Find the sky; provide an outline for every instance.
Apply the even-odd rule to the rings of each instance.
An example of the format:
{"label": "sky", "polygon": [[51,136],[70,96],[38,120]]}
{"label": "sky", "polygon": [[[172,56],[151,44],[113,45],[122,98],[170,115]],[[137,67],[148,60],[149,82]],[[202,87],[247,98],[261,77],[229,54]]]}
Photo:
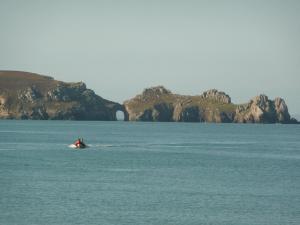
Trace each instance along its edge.
{"label": "sky", "polygon": [[125,100],[133,97],[147,87],[163,85],[174,93],[196,95],[213,88],[223,91],[230,95],[234,103],[245,103],[258,94],[265,94],[272,98],[280,96],[286,100],[291,114],[300,114],[300,0],[226,0],[221,1],[211,0],[204,1],[150,0],[131,1],[125,0],[94,1],[40,0],[0,0],[0,70],[16,70],[32,72],[53,76],[55,79],[69,82],[83,81],[100,96],[121,103]]}

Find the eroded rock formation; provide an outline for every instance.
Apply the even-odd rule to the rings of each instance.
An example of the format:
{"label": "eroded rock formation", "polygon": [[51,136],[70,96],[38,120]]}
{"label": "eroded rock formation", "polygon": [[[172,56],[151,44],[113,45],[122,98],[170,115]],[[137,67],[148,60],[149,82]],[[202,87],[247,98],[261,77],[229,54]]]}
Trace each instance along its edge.
{"label": "eroded rock formation", "polygon": [[236,109],[236,114],[234,120],[235,122],[244,123],[294,123],[289,114],[287,106],[284,100],[280,98],[277,98],[273,101],[268,99],[267,95],[259,95],[250,100],[249,104],[238,105]]}
{"label": "eroded rock formation", "polygon": [[284,100],[280,98],[271,101],[266,95],[260,95],[255,97],[245,104],[233,104],[229,95],[214,89],[206,91],[203,94],[192,96],[174,94],[169,90],[161,86],[154,87],[145,89],[142,93],[129,100],[125,101],[123,105],[104,99],[97,95],[82,82],[72,83],[67,83],[55,80],[51,77],[31,73],[11,71],[0,71],[0,119],[40,119],[45,120],[49,119],[70,120],[116,120],[116,112],[120,110],[124,112],[124,120],[135,121],[184,122],[247,123],[298,123],[296,119],[291,118],[286,104]]}
{"label": "eroded rock formation", "polygon": [[123,106],[117,103],[106,100],[97,95],[91,90],[86,88],[86,86],[83,82],[73,83],[68,83],[57,81],[50,77],[40,75],[31,73],[11,71],[0,71],[0,118],[13,119],[39,119],[44,120],[51,119],[74,120],[116,120],[116,111],[119,110],[124,111]]}
{"label": "eroded rock formation", "polygon": [[219,92],[219,91],[215,89],[210,89],[212,90],[205,91],[202,95],[203,98],[214,100],[217,102],[226,103],[231,103],[231,98],[227,94],[223,92]]}
{"label": "eroded rock formation", "polygon": [[230,97],[223,92],[220,92],[214,89],[205,92],[201,95],[195,96],[189,96],[173,94],[172,92],[161,86],[149,88],[144,90],[142,94],[138,95],[132,99],[124,102],[125,108],[129,116],[129,120],[134,121],[163,121],[167,122],[171,121],[182,122],[229,122],[233,120],[233,116],[232,111],[234,111],[234,106],[231,102]]}
{"label": "eroded rock formation", "polygon": [[125,109],[128,113],[128,117],[130,121],[163,121],[167,122],[171,121],[182,122],[205,122],[228,123],[234,122],[239,123],[296,123],[296,119],[291,119],[287,106],[283,99],[277,97],[274,101],[268,99],[267,95],[260,95],[250,100],[250,103],[239,105],[232,104],[230,96],[225,93],[214,89],[206,91],[201,95],[191,96],[179,95],[175,94],[161,86],[144,89],[142,94],[124,102]]}

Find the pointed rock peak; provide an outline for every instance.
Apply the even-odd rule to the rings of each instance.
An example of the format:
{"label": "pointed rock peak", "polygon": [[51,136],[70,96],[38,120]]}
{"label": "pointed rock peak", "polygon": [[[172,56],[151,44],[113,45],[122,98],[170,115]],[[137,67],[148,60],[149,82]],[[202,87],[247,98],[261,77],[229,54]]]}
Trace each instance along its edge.
{"label": "pointed rock peak", "polygon": [[153,87],[144,89],[143,93],[141,94],[144,96],[154,96],[166,94],[172,94],[172,92],[164,87],[165,86],[157,86]]}
{"label": "pointed rock peak", "polygon": [[253,106],[258,107],[261,109],[265,110],[270,106],[271,102],[265,94],[261,94],[257,96],[253,98],[252,98],[249,104]]}
{"label": "pointed rock peak", "polygon": [[265,94],[261,94],[257,96],[256,95],[253,99],[252,97],[252,100],[254,103],[259,103],[268,102],[269,101],[268,96],[265,95]]}
{"label": "pointed rock peak", "polygon": [[275,109],[278,111],[288,111],[288,108],[284,100],[284,99],[278,97],[277,98],[276,97],[274,101]]}
{"label": "pointed rock peak", "polygon": [[215,100],[216,101],[224,103],[231,103],[231,99],[229,95],[228,96],[225,92],[221,92],[216,89],[210,89],[212,90],[205,91],[202,95],[202,97]]}
{"label": "pointed rock peak", "polygon": [[284,100],[285,99],[283,99],[279,97],[278,97],[274,99],[275,106],[285,105],[286,107],[286,104]]}
{"label": "pointed rock peak", "polygon": [[274,102],[275,108],[277,114],[278,120],[278,122],[286,123],[290,121],[291,119],[290,115],[288,111],[288,108],[285,102],[282,98],[275,98]]}

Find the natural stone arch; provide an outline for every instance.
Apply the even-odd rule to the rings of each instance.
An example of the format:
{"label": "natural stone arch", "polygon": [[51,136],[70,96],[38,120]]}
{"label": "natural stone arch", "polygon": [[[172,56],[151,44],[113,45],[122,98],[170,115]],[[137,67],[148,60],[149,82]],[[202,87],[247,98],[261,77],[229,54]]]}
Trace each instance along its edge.
{"label": "natural stone arch", "polygon": [[129,117],[127,112],[124,106],[125,105],[123,105],[117,104],[119,105],[115,105],[113,109],[113,117],[115,121],[119,120],[117,113],[118,114],[122,114],[123,112],[123,121],[128,121],[128,117]]}

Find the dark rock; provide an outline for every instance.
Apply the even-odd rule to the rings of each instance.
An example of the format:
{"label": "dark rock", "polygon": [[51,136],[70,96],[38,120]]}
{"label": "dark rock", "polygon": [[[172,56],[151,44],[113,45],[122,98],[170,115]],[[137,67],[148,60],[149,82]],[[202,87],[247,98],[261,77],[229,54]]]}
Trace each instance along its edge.
{"label": "dark rock", "polygon": [[292,118],[291,118],[289,122],[291,124],[300,124],[299,120],[298,122],[297,119],[293,118]]}
{"label": "dark rock", "polygon": [[195,106],[188,106],[184,107],[182,103],[179,103],[175,105],[175,106],[173,114],[173,120],[177,122],[200,122],[200,116],[199,107]]}
{"label": "dark rock", "polygon": [[160,104],[155,104],[152,111],[152,115],[153,121],[165,122],[169,122],[172,121],[173,110],[173,106],[171,104],[163,103],[158,103]]}
{"label": "dark rock", "polygon": [[142,114],[141,114],[137,116],[135,120],[138,121],[153,121],[152,112],[152,110],[150,109],[145,110]]}
{"label": "dark rock", "polygon": [[27,117],[27,119],[42,120],[47,120],[49,117],[45,109],[46,108],[41,107],[43,108],[34,108],[31,113],[29,117]]}

